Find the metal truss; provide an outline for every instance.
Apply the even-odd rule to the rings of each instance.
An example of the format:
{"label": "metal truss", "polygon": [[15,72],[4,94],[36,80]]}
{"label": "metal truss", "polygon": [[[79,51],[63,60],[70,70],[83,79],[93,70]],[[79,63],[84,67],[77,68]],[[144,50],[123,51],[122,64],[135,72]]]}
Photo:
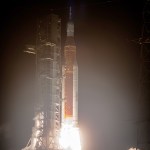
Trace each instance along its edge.
{"label": "metal truss", "polygon": [[58,140],[60,125],[60,117],[61,117],[60,113],[61,105],[60,107],[61,101],[61,34],[61,23],[60,18],[56,15],[52,14],[42,19],[41,19],[38,24],[37,33],[37,38],[36,45],[34,46],[28,46],[25,52],[33,54],[37,55],[36,56],[36,92],[37,90],[36,96],[35,115],[34,122],[34,126],[32,130],[32,135],[27,146],[22,150],[56,150],[60,149],[59,147]]}

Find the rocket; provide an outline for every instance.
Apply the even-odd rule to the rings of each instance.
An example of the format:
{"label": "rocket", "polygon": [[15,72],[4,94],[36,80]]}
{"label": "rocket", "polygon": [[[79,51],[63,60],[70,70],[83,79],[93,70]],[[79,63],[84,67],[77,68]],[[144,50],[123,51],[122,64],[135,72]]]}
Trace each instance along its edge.
{"label": "rocket", "polygon": [[76,57],[76,47],[74,39],[74,24],[72,20],[71,8],[70,6],[69,19],[69,20],[67,24],[67,33],[66,42],[64,48],[64,56],[62,68],[62,111],[61,120],[62,124],[65,123],[73,123],[74,126],[78,125],[78,67]]}

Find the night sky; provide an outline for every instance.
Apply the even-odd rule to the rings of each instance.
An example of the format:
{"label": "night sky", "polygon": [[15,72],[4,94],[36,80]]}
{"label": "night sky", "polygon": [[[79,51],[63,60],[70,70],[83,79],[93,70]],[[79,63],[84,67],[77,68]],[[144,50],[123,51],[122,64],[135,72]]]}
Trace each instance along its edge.
{"label": "night sky", "polygon": [[[77,58],[79,69],[79,122],[84,150],[127,150],[131,147],[136,147],[137,137],[137,130],[138,94],[139,53],[139,45],[132,41],[140,37],[142,25],[142,14],[144,1],[140,0],[136,1],[132,0],[114,0],[102,1],[90,0],[86,1],[82,0],[71,2],[73,6],[73,15],[75,26],[75,39],[77,47]],[[35,56],[23,53],[26,44],[35,44],[36,38],[36,29],[38,17],[54,12],[62,17],[62,52],[65,39],[65,35],[68,7],[68,0],[56,1],[24,0],[18,1],[12,0],[1,3],[0,16],[1,20],[0,27],[1,44],[0,45],[0,108],[0,150],[20,150],[25,147],[30,137],[33,124],[35,93]]]}

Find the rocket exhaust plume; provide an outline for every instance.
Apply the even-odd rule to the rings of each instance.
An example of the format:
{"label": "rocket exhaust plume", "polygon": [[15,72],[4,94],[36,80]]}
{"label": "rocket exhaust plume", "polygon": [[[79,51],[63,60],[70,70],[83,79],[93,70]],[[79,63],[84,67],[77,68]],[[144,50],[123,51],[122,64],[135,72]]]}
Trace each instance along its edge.
{"label": "rocket exhaust plume", "polygon": [[69,149],[74,150],[81,150],[80,135],[78,125],[78,67],[76,57],[76,47],[74,39],[74,24],[72,20],[72,15],[71,8],[70,6],[69,20],[67,26],[67,36],[65,45],[64,50],[64,60],[62,68],[63,81],[62,84],[62,100],[63,98],[62,105],[61,119],[62,123],[61,126],[59,142],[61,147],[65,150]]}
{"label": "rocket exhaust plume", "polygon": [[79,128],[73,126],[73,124],[66,123],[63,125],[62,126],[60,133],[60,137],[59,142],[61,147],[66,150],[69,148],[72,150],[81,150],[80,136],[79,129]]}

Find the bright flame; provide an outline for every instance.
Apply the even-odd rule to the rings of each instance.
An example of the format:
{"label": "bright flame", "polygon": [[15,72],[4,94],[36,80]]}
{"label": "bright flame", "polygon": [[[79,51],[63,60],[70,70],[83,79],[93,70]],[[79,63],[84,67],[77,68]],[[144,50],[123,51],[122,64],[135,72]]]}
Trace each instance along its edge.
{"label": "bright flame", "polygon": [[81,150],[80,136],[79,132],[79,128],[75,127],[71,124],[67,123],[66,123],[64,124],[63,124],[62,128],[61,128],[59,141],[60,145],[63,149],[68,149],[68,148],[72,150]]}

